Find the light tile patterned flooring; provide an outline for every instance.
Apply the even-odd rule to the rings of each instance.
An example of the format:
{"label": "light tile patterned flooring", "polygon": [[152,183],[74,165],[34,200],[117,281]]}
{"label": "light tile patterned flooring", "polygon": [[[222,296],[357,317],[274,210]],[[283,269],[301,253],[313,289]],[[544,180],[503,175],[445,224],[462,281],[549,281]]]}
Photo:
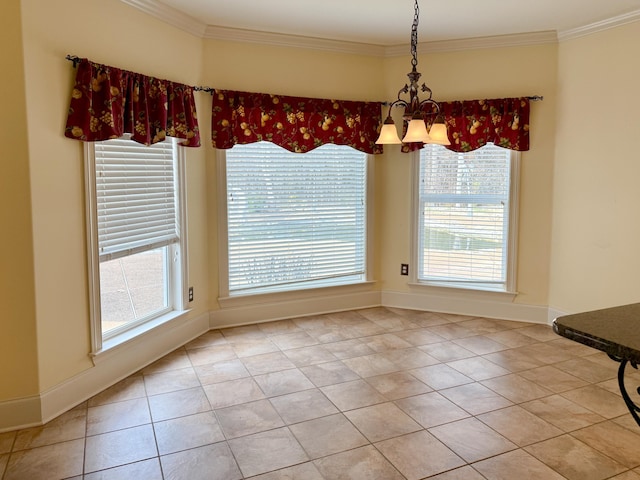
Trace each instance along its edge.
{"label": "light tile patterned flooring", "polygon": [[[555,335],[548,326],[472,317],[382,308],[370,309],[286,320],[207,333],[40,428],[0,434],[0,477],[4,480],[72,479],[97,480],[192,480],[361,479],[372,480],[429,479],[450,480],[503,479],[640,480],[640,430],[626,409],[616,383],[617,364],[601,353]],[[632,373],[631,384],[640,385],[640,375]]]}

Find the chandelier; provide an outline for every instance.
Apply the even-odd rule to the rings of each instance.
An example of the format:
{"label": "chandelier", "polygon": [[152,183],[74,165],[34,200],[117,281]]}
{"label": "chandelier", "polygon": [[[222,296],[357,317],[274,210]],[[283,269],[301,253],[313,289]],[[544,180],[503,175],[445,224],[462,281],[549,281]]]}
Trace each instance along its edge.
{"label": "chandelier", "polygon": [[[415,142],[430,144],[450,145],[444,120],[440,112],[440,105],[432,97],[432,90],[424,83],[419,87],[418,82],[421,76],[417,69],[417,31],[419,20],[419,11],[418,0],[415,0],[415,12],[411,32],[411,39],[412,71],[407,74],[409,81],[398,93],[397,99],[389,104],[388,115],[381,129],[377,144],[395,144]],[[391,109],[396,106],[404,107],[405,111],[403,120],[409,122],[406,133],[401,142],[391,114]],[[427,131],[423,107],[431,104],[436,116],[429,131]],[[427,94],[427,98],[420,100],[418,94],[418,90]],[[409,93],[409,100],[402,99],[400,95]]]}

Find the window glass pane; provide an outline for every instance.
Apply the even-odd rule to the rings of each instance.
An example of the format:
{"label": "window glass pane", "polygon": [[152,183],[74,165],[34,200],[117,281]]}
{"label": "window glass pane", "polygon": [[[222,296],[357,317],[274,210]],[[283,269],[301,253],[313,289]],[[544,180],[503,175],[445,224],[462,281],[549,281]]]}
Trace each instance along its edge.
{"label": "window glass pane", "polygon": [[140,321],[165,311],[169,307],[168,300],[167,261],[168,246],[156,249],[99,263],[100,265],[101,307],[102,329],[104,334],[130,323]]}
{"label": "window glass pane", "polygon": [[363,279],[365,271],[366,217],[366,174],[367,156],[347,146],[325,145],[305,154],[294,154],[270,143],[262,142],[248,145],[237,145],[226,153],[229,281],[229,291],[234,292],[267,289],[285,290],[323,284],[349,283]]}
{"label": "window glass pane", "polygon": [[488,145],[478,150],[464,154],[452,152],[440,146],[430,145],[422,150],[420,155],[418,279],[431,282],[477,283],[502,289],[506,288],[507,250],[509,231],[510,183],[510,150]]}

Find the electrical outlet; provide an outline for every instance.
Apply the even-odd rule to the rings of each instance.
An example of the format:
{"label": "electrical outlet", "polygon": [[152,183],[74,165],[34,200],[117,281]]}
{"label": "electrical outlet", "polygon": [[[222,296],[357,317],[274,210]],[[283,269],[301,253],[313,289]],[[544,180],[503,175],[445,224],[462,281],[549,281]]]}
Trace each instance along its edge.
{"label": "electrical outlet", "polygon": [[189,287],[188,294],[188,298],[189,302],[192,302],[194,300],[194,296],[193,287]]}
{"label": "electrical outlet", "polygon": [[401,264],[401,275],[407,276],[409,273],[409,265],[407,264]]}

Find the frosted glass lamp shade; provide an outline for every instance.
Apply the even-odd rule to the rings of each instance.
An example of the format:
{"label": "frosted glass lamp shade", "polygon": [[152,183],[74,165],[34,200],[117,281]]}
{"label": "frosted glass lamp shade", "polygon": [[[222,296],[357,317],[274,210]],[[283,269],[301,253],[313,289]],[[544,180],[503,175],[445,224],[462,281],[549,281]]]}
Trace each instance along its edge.
{"label": "frosted glass lamp shade", "polygon": [[423,119],[419,118],[414,118],[409,122],[406,134],[402,140],[405,143],[415,143],[413,142],[431,143],[431,139],[427,130],[426,125]]}
{"label": "frosted glass lamp shade", "polygon": [[394,124],[392,120],[389,124],[387,119],[383,125],[381,129],[380,134],[378,138],[375,143],[378,144],[400,144],[401,142],[400,138],[399,138],[395,124]]}
{"label": "frosted glass lamp shade", "polygon": [[448,137],[447,130],[445,123],[433,123],[430,129],[429,134],[430,139],[431,139],[429,143],[443,145],[451,145],[450,141]]}

